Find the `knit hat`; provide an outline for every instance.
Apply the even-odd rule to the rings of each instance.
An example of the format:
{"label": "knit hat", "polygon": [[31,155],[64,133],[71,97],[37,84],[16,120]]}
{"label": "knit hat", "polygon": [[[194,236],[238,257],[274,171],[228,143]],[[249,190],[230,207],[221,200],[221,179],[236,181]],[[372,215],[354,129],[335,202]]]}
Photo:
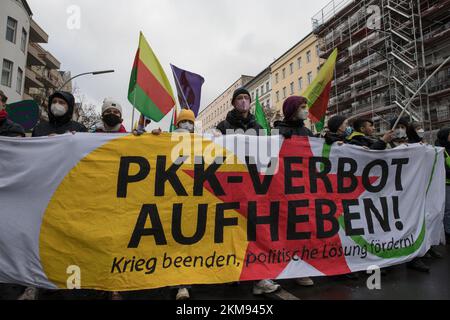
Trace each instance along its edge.
{"label": "knit hat", "polygon": [[346,118],[346,117],[338,115],[329,119],[328,124],[328,128],[330,131],[331,132],[336,133],[341,125],[345,122]]}
{"label": "knit hat", "polygon": [[111,98],[107,98],[105,99],[104,99],[102,107],[102,116],[104,112],[109,109],[115,109],[119,111],[122,116],[122,108],[120,104],[118,102]]}
{"label": "knit hat", "polygon": [[305,97],[299,96],[291,96],[284,101],[283,106],[283,110],[284,118],[287,120],[292,119],[292,118],[295,114],[297,111],[298,107],[302,104],[307,103],[307,99]]}
{"label": "knit hat", "polygon": [[[401,117],[397,125],[403,125],[408,128],[409,126],[409,121],[407,117]],[[397,120],[397,118],[395,118],[390,121],[390,128],[392,129],[394,125]]]}
{"label": "knit hat", "polygon": [[244,88],[240,88],[234,91],[231,103],[234,107],[234,100],[241,94],[245,94],[249,96],[250,98],[250,103],[251,101],[251,96],[248,90]]}
{"label": "knit hat", "polygon": [[187,120],[193,122],[191,123],[195,123],[195,115],[193,111],[188,109],[182,109],[178,116],[177,115],[176,124],[177,125],[182,121],[183,121]]}

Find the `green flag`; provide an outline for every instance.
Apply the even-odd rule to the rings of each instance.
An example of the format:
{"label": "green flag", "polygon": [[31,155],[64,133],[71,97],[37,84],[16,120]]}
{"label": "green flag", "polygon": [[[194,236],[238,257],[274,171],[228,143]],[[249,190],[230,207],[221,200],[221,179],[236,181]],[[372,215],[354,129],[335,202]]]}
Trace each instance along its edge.
{"label": "green flag", "polygon": [[265,130],[267,135],[271,135],[271,131],[270,126],[266,118],[262,107],[259,101],[259,97],[257,96],[256,95],[255,110],[255,115],[257,123],[262,126]]}
{"label": "green flag", "polygon": [[174,132],[177,128],[176,127],[176,123],[177,115],[176,106],[174,106],[173,111],[172,117],[170,125],[169,130],[170,133]]}

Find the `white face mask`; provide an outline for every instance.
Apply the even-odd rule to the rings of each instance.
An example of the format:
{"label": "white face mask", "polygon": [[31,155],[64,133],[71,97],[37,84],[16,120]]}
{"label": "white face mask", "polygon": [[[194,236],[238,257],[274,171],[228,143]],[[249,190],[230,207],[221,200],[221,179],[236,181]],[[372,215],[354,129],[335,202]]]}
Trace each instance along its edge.
{"label": "white face mask", "polygon": [[406,138],[407,137],[406,130],[404,129],[397,129],[393,132],[395,133],[395,138],[400,139]]}
{"label": "white face mask", "polygon": [[194,132],[194,125],[192,123],[188,122],[182,122],[184,123],[180,123],[179,127],[182,129],[186,130],[192,133]]}
{"label": "white face mask", "polygon": [[297,116],[296,114],[297,119],[302,120],[307,120],[309,113],[309,111],[307,109],[299,108],[297,112]]}
{"label": "white face mask", "polygon": [[425,132],[423,129],[421,129],[417,131],[417,133],[420,138],[424,138]]}
{"label": "white face mask", "polygon": [[66,106],[57,103],[53,103],[55,104],[52,104],[51,109],[52,114],[56,117],[60,117],[64,115],[67,111],[68,110]]}

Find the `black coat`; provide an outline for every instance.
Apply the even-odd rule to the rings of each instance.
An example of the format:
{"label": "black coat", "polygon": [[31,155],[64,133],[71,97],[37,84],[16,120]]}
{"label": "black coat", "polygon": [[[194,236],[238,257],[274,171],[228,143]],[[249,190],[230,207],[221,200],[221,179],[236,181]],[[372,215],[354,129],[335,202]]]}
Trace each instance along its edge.
{"label": "black coat", "polygon": [[387,146],[387,144],[383,141],[379,139],[369,137],[363,134],[358,132],[353,132],[347,139],[348,144],[366,147],[372,150],[385,150]]}
{"label": "black coat", "polygon": [[256,130],[256,134],[259,135],[259,130],[263,130],[262,126],[257,123],[254,115],[250,114],[247,118],[243,118],[237,110],[233,108],[227,115],[226,119],[218,124],[217,128],[221,133],[225,135],[227,130],[243,130],[244,132],[250,129]]}
{"label": "black coat", "polygon": [[[437,137],[438,138],[435,143],[436,146],[439,146],[445,148],[447,153],[450,155],[450,144],[448,141],[448,137],[450,133],[450,129],[448,128],[444,128],[439,131]],[[450,167],[446,165],[445,164],[446,174],[446,180],[449,181],[450,179]],[[446,154],[445,157],[446,159]]]}
{"label": "black coat", "polygon": [[309,129],[305,127],[304,122],[303,120],[297,120],[293,121],[286,120],[282,121],[276,121],[274,124],[274,129],[279,130],[279,134],[284,136],[286,138],[291,138],[293,135],[298,136],[303,136],[314,137],[314,134]]}
{"label": "black coat", "polygon": [[325,135],[325,140],[327,144],[331,145],[336,142],[340,142],[347,143],[346,137],[337,133],[329,132],[328,131]]}
{"label": "black coat", "polygon": [[15,137],[20,136],[25,137],[25,132],[22,126],[10,120],[6,119],[0,121],[0,136]]}
{"label": "black coat", "polygon": [[65,123],[52,123],[43,121],[36,126],[33,131],[32,136],[34,137],[47,136],[53,134],[58,134],[56,135],[64,134],[70,132],[88,132],[87,128],[83,125],[79,123],[74,121],[70,121]]}

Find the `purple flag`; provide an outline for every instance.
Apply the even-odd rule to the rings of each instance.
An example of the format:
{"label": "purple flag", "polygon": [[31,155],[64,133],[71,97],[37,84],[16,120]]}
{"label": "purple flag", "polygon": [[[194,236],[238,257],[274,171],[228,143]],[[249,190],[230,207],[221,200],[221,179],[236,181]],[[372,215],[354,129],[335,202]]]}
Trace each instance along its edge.
{"label": "purple flag", "polygon": [[177,90],[178,94],[178,98],[181,108],[189,109],[193,111],[197,118],[198,112],[199,114],[201,95],[201,89],[204,82],[205,81],[203,77],[197,74],[178,68],[171,64],[171,66],[175,80]]}

